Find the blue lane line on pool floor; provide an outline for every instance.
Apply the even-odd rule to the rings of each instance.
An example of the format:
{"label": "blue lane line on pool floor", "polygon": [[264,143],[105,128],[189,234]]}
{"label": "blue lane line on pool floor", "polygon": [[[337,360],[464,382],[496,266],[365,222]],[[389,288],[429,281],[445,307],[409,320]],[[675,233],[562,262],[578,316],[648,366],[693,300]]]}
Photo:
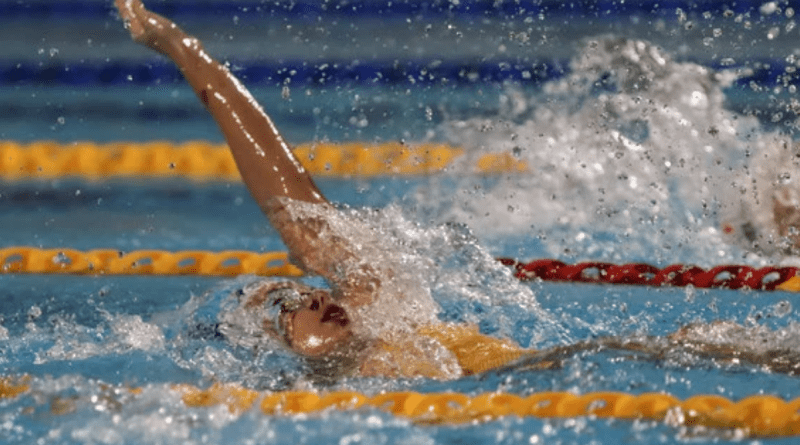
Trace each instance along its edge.
{"label": "blue lane line on pool floor", "polygon": [[[345,61],[333,61],[311,64],[302,61],[292,62],[269,61],[241,62],[233,61],[234,73],[249,84],[286,84],[308,86],[362,83],[367,84],[419,84],[426,85],[447,83],[466,84],[513,81],[536,84],[561,77],[567,72],[567,61],[545,61],[521,63],[514,61],[505,61],[481,63],[409,60],[405,61],[379,61],[364,63]],[[132,62],[84,63],[55,62],[47,64],[20,61],[0,62],[0,85],[26,84],[67,85],[83,86],[88,85],[155,85],[182,82],[182,75],[173,64],[154,59],[144,63]]]}
{"label": "blue lane line on pool floor", "polygon": [[[666,18],[676,18],[676,12],[679,8],[685,12],[709,12],[716,15],[731,12],[735,14],[758,13],[764,2],[753,1],[720,2],[715,0],[687,1],[674,0],[658,1],[626,2],[603,0],[583,0],[568,2],[557,0],[464,0],[460,1],[438,0],[423,1],[417,0],[403,0],[388,2],[369,0],[338,0],[329,2],[311,1],[290,1],[282,0],[273,2],[251,1],[215,1],[199,2],[183,0],[177,1],[153,2],[152,10],[176,18],[214,18],[224,15],[256,13],[260,15],[281,16],[296,19],[310,19],[326,16],[393,18],[410,16],[423,18],[460,17],[514,17],[522,15],[557,14],[612,18],[622,15],[643,14],[656,15]],[[110,18],[116,16],[110,1],[60,1],[32,0],[24,2],[4,2],[0,4],[0,20],[55,18]],[[763,19],[771,20],[767,14]]]}
{"label": "blue lane line on pool floor", "polygon": [[[545,82],[555,80],[569,73],[569,62],[565,60],[498,60],[490,62],[444,61],[438,60],[382,60],[366,62],[338,60],[315,63],[300,61],[231,61],[234,73],[250,85],[269,85],[290,84],[294,86],[319,86],[365,84],[398,85],[453,85],[512,82],[536,87]],[[0,61],[0,86],[26,85],[107,86],[140,86],[161,85],[182,82],[182,75],[174,65],[158,59],[140,62],[79,62],[57,61],[43,64],[35,61]],[[738,79],[737,84],[748,86],[753,82],[761,87],[800,85],[800,76],[787,70],[792,65],[781,59],[749,61],[746,65],[733,66],[711,65],[713,69],[748,69],[752,72]]]}

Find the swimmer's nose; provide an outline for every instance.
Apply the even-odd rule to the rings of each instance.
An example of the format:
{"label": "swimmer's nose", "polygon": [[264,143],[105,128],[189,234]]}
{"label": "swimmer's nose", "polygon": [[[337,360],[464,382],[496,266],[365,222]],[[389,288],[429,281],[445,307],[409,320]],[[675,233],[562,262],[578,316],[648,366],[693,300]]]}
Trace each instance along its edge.
{"label": "swimmer's nose", "polygon": [[326,307],[322,316],[320,320],[322,323],[331,322],[338,324],[343,327],[347,326],[349,322],[345,310],[341,307],[335,304],[331,304]]}

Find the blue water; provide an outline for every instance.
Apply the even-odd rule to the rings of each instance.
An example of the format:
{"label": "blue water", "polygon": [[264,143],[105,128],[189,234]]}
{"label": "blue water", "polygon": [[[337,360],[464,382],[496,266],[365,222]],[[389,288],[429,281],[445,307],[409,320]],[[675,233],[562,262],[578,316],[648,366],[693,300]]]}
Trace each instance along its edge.
{"label": "blue water", "polygon": [[[798,298],[790,293],[515,282],[491,257],[574,261],[771,265],[798,262],[789,251],[721,234],[722,222],[750,222],[766,240],[773,229],[764,218],[764,187],[793,183],[790,160],[775,140],[793,137],[796,126],[796,35],[794,7],[788,3],[644,2],[619,4],[608,2],[386,2],[376,1],[312,3],[206,2],[150,2],[204,40],[210,52],[230,62],[291,141],[442,141],[465,147],[468,159],[433,177],[320,179],[319,185],[330,199],[355,209],[377,209],[370,222],[383,227],[393,219],[395,236],[438,263],[432,288],[442,319],[474,321],[485,333],[510,337],[524,346],[543,347],[600,337],[666,336],[685,324],[723,320],[774,333],[773,346],[800,350]],[[175,383],[233,382],[264,391],[306,386],[303,364],[285,350],[252,351],[230,345],[214,327],[222,300],[249,278],[0,275],[0,376],[31,374],[33,390],[22,397],[0,401],[0,436],[8,443],[669,443],[736,440],[729,435],[688,430],[655,422],[585,419],[558,420],[506,418],[476,425],[424,426],[376,411],[336,412],[300,417],[267,417],[255,411],[233,416],[222,408],[188,409],[170,388]],[[0,4],[0,138],[21,141],[222,140],[213,123],[170,65],[130,42],[107,2],[30,1]],[[138,249],[279,250],[284,248],[241,184],[117,179],[92,183],[70,178],[52,181],[0,182],[0,246]],[[372,394],[384,390],[483,392],[592,391],[667,392],[683,399],[698,394],[720,394],[735,400],[758,393],[798,398],[797,379],[752,366],[723,364],[675,353],[657,360],[608,351],[568,357],[559,370],[533,371],[517,366],[450,382],[351,378],[322,389],[350,389]],[[476,176],[469,161],[484,153],[509,151],[533,166],[529,175]],[[650,42],[615,52],[602,50],[604,42],[635,40]],[[51,412],[53,402],[72,400],[72,411],[58,416]],[[534,300],[543,308],[553,325],[529,307]],[[125,395],[128,385],[144,389],[139,396]],[[541,331],[563,335],[536,340]]]}

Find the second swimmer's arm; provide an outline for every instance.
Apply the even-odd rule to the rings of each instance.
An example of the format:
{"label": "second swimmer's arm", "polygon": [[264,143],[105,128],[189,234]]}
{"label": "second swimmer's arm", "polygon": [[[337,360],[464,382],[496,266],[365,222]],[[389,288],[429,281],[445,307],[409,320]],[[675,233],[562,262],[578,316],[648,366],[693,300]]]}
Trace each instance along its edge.
{"label": "second swimmer's arm", "polygon": [[247,90],[230,72],[226,67],[209,56],[197,39],[184,33],[178,26],[164,17],[146,10],[140,0],[114,0],[134,40],[164,54],[176,63],[195,92],[217,122],[232,152],[243,180],[260,207],[269,216],[269,205],[274,197],[284,197],[314,203],[327,202],[306,170],[302,167],[281,136],[271,120]]}

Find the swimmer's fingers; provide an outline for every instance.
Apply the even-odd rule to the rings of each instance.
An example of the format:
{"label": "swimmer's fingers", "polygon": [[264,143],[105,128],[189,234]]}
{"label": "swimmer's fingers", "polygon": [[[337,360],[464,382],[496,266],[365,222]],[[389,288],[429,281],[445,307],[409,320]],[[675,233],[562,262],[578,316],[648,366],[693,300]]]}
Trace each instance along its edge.
{"label": "swimmer's fingers", "polygon": [[141,0],[115,0],[115,4],[126,27],[134,41],[147,46],[162,53],[159,43],[159,37],[165,34],[167,28],[174,28],[175,26],[172,22],[146,9]]}
{"label": "swimmer's fingers", "polygon": [[127,30],[131,33],[132,38],[136,41],[140,41],[146,33],[142,22],[143,22],[141,15],[142,11],[146,11],[143,4],[138,0],[115,0],[115,5],[118,10]]}

